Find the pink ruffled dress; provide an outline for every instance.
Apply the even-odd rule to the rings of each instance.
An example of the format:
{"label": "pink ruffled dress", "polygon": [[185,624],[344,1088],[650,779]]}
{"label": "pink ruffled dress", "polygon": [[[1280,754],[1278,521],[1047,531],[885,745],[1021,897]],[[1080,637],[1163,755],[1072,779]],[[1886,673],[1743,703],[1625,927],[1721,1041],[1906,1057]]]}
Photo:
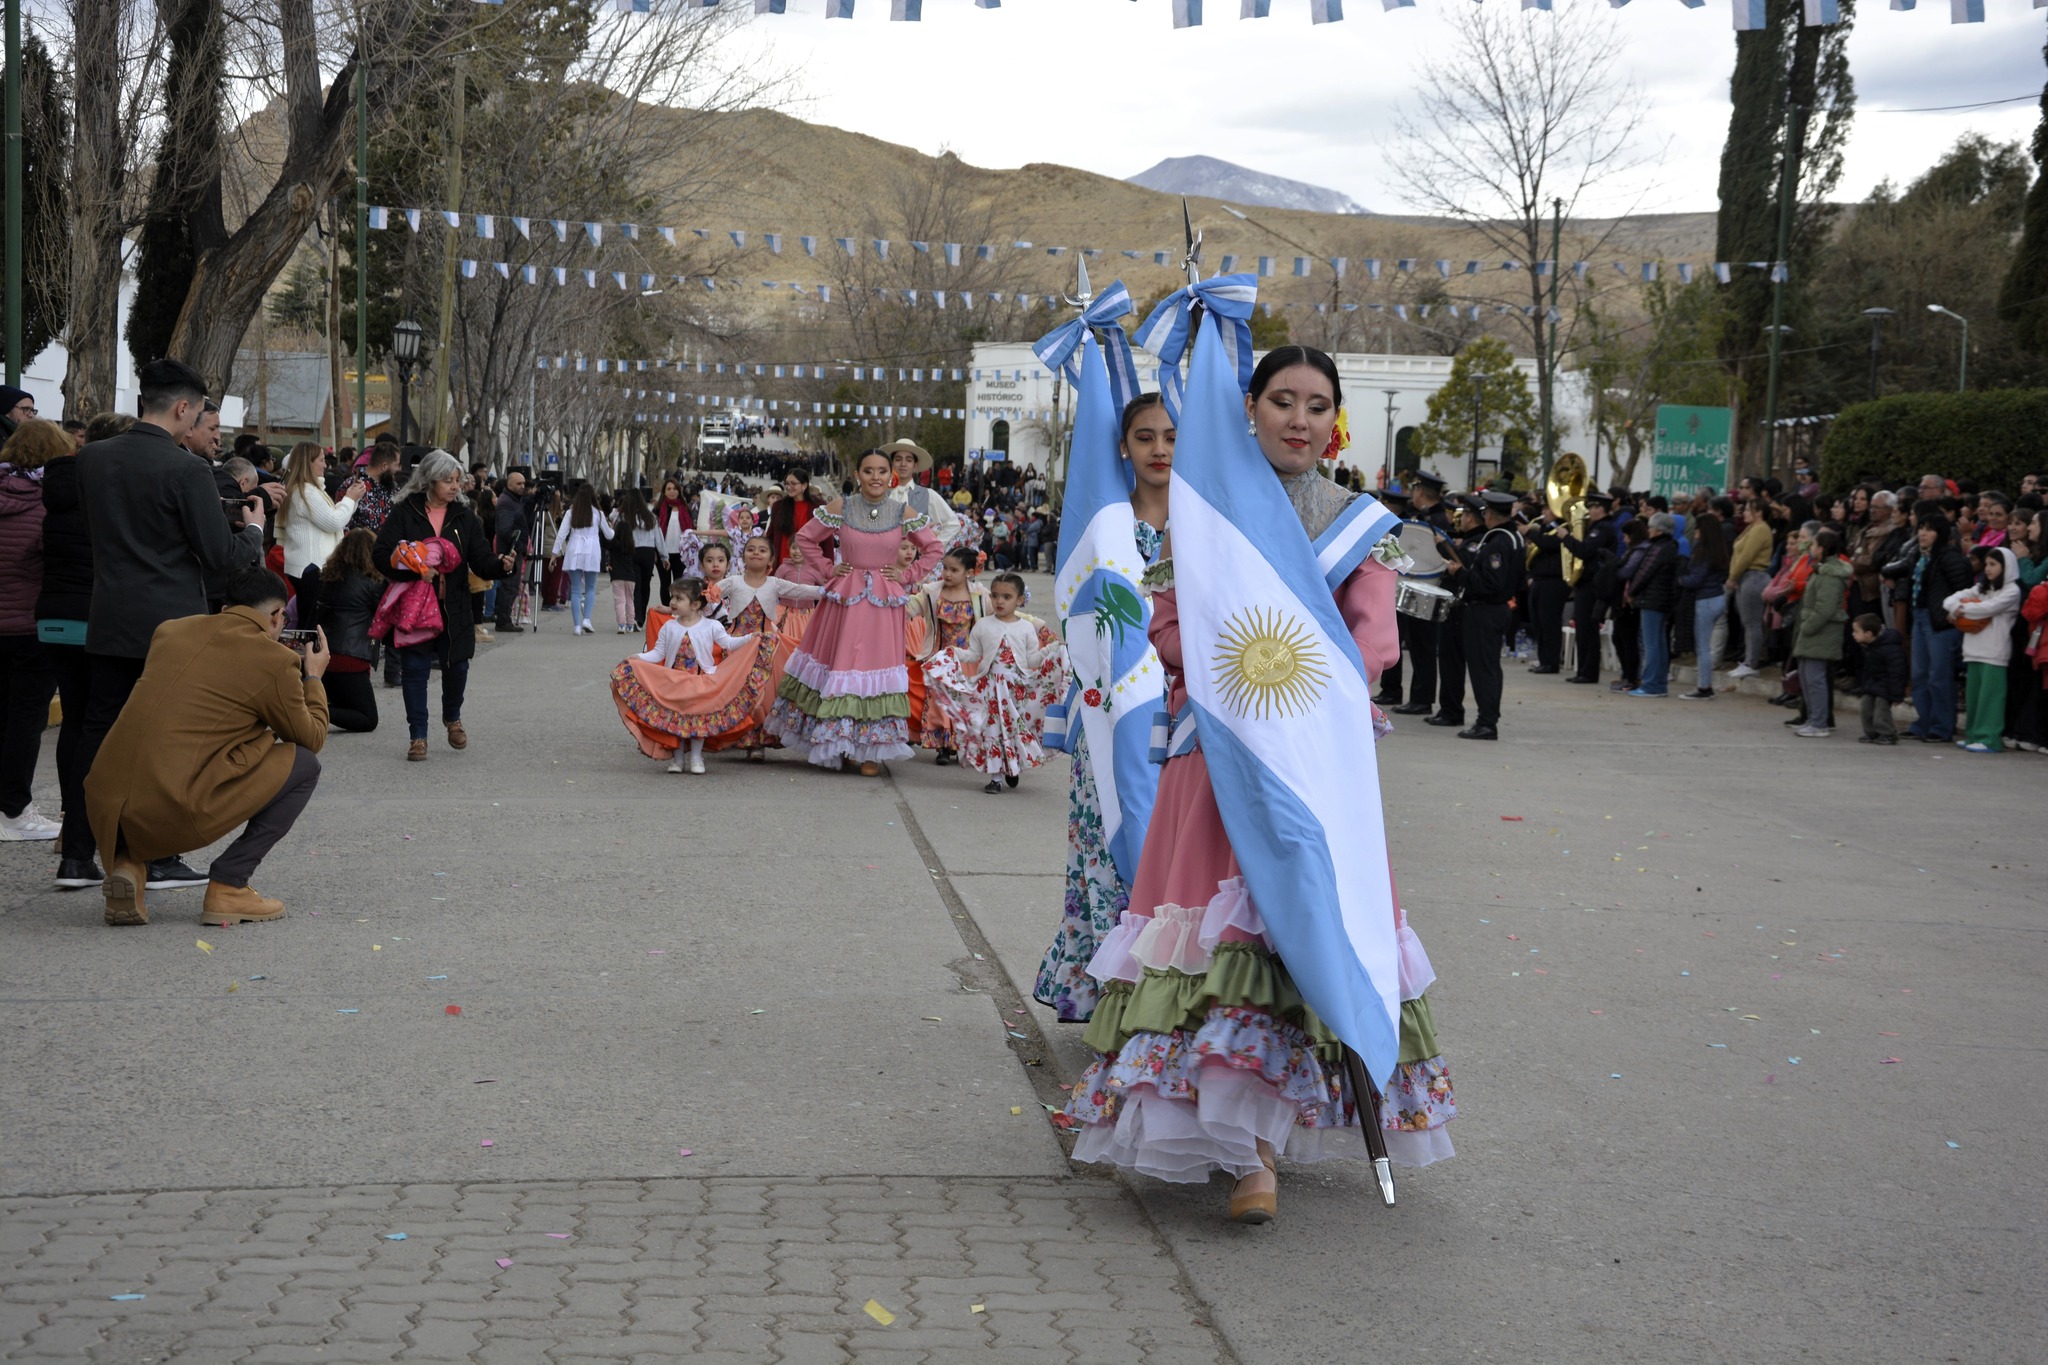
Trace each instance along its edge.
{"label": "pink ruffled dress", "polygon": [[[874,763],[911,757],[905,611],[912,588],[884,577],[882,571],[895,564],[902,541],[909,537],[919,553],[906,576],[912,584],[929,573],[943,552],[923,517],[892,498],[874,504],[855,494],[839,514],[820,508],[796,537],[804,562],[790,566],[790,576],[825,590],[799,646],[792,653],[766,722],[767,733],[822,767],[837,767],[843,760]],[[851,568],[842,576],[824,544],[836,535],[840,560]]]}
{"label": "pink ruffled dress", "polygon": [[[1101,1055],[1075,1085],[1065,1115],[1079,1130],[1076,1159],[1112,1163],[1169,1181],[1200,1182],[1219,1169],[1238,1177],[1259,1169],[1258,1139],[1295,1162],[1367,1154],[1357,1131],[1358,1115],[1336,1040],[1304,1001],[1266,934],[1226,834],[1204,754],[1199,749],[1166,762],[1129,906],[1087,967],[1102,989],[1084,1040]],[[1455,1101],[1424,993],[1434,976],[1427,956],[1397,905],[1402,1007],[1399,1065],[1381,1100],[1389,1155],[1404,1165],[1424,1165],[1453,1154],[1444,1126],[1455,1114]],[[1338,606],[1374,677],[1398,650],[1394,610],[1395,572],[1370,559],[1335,592]],[[1176,598],[1170,586],[1154,595],[1150,638],[1171,678],[1168,703],[1176,713],[1186,702]]]}

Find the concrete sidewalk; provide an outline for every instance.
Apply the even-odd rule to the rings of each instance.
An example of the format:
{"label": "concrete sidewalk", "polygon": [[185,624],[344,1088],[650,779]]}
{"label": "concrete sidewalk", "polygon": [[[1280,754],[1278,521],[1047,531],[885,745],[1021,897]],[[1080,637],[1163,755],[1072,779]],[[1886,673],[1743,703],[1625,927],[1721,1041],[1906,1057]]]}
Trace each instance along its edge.
{"label": "concrete sidewalk", "polygon": [[487,648],[471,681],[470,750],[407,766],[400,716],[374,736],[335,736],[310,816],[257,881],[292,907],[283,924],[200,930],[197,891],[154,895],[149,928],[106,930],[94,895],[50,893],[45,848],[0,848],[5,1130],[0,1159],[0,1358],[28,1360],[1136,1360],[1282,1362],[1396,1354],[1418,1361],[2011,1361],[2038,1353],[2045,1255],[2031,1141],[2048,1123],[2039,984],[2048,965],[2035,829],[2048,759],[1791,739],[1756,700],[1636,701],[1512,672],[1499,745],[1406,725],[1380,748],[1397,876],[1442,978],[1432,995],[1460,1094],[1457,1160],[1403,1177],[1394,1210],[1348,1165],[1288,1170],[1273,1227],[1223,1224],[1224,1186],[1127,1185],[1070,1166],[1044,1112],[1085,1061],[1076,1030],[1023,1001],[1058,917],[1067,809],[1063,762],[994,797],[970,773],[907,762],[880,781],[714,756],[706,778],[670,777],[630,748],[604,687],[621,642],[545,629]]}

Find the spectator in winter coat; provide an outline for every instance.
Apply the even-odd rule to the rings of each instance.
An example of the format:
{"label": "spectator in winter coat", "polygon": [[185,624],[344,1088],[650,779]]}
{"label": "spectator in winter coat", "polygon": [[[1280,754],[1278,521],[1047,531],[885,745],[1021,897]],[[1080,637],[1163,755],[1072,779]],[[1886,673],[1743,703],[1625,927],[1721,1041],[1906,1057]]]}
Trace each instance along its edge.
{"label": "spectator in winter coat", "polygon": [[368,629],[387,585],[373,562],[375,534],[366,529],[353,529],[343,536],[321,570],[322,588],[319,598],[319,627],[325,631],[331,659],[325,679],[331,723],[345,732],[369,733],[377,729],[378,713],[371,677],[371,640]]}
{"label": "spectator in winter coat", "polygon": [[1904,640],[1896,629],[1886,626],[1877,613],[1863,613],[1852,625],[1853,636],[1861,652],[1862,664],[1859,680],[1862,715],[1861,743],[1897,745],[1898,739],[1891,708],[1905,698],[1908,672]]}
{"label": "spectator in winter coat", "polygon": [[0,447],[0,841],[56,839],[60,827],[42,816],[33,803],[32,785],[55,682],[50,661],[38,639],[35,610],[42,584],[42,527],[45,515],[40,480],[47,460],[69,456],[76,445],[55,421],[29,418]]}
{"label": "spectator in winter coat", "polygon": [[1966,673],[1966,733],[1959,745],[1970,753],[2000,753],[2006,714],[2006,671],[2012,652],[2012,636],[2021,601],[2018,562],[2012,550],[2002,545],[1978,550],[1972,555],[1981,566],[1974,584],[1946,598],[1941,606],[1953,619],[1984,621],[1984,625],[1964,634],[1961,644]]}
{"label": "spectator in winter coat", "polygon": [[[62,706],[62,722],[55,750],[63,813],[56,886],[63,891],[96,887],[103,880],[85,807],[84,782],[89,764],[85,759],[85,730],[90,706],[92,669],[85,647],[94,576],[92,546],[81,499],[78,456],[68,455],[49,461],[43,468],[42,585],[36,608],[38,638],[50,663]],[[127,429],[135,418],[105,413],[88,426],[89,440],[104,440]]]}
{"label": "spectator in winter coat", "polygon": [[1805,579],[1791,641],[1791,656],[1796,659],[1807,723],[1794,731],[1798,737],[1828,737],[1832,728],[1831,666],[1843,658],[1847,598],[1852,575],[1848,561],[1842,557],[1843,538],[1838,531],[1826,527],[1811,534],[1809,554],[1811,567]]}
{"label": "spectator in winter coat", "polygon": [[1629,695],[1641,697],[1662,697],[1668,694],[1669,658],[1669,618],[1678,601],[1678,554],[1674,519],[1669,512],[1654,512],[1647,518],[1648,540],[1640,563],[1625,587],[1625,602],[1639,609],[1643,657],[1638,686]]}
{"label": "spectator in winter coat", "polygon": [[1972,584],[1973,578],[1967,557],[1954,545],[1952,524],[1938,509],[1923,513],[1917,533],[1919,552],[1908,569],[1912,628],[1911,647],[1914,704],[1918,717],[1908,732],[1925,742],[1942,743],[1952,740],[1956,713],[1955,677],[1962,638],[1943,603]]}
{"label": "spectator in winter coat", "polygon": [[37,408],[33,396],[26,391],[12,386],[0,385],[0,442],[11,437],[21,424],[37,418]]}

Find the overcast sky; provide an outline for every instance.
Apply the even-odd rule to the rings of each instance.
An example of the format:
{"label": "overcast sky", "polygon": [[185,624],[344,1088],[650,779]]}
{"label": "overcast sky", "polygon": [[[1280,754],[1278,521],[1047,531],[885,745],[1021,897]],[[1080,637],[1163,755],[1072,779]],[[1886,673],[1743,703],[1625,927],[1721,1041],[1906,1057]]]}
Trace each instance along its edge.
{"label": "overcast sky", "polygon": [[[1313,27],[1306,0],[1274,0],[1270,19],[1241,21],[1231,0],[1208,0],[1205,27],[1175,31],[1169,0],[1011,0],[997,10],[974,9],[969,0],[927,0],[922,23],[890,23],[886,0],[859,0],[854,20],[825,20],[822,0],[790,0],[788,15],[759,17],[739,40],[800,71],[804,98],[790,113],[935,153],[948,147],[973,164],[1000,168],[1047,160],[1126,178],[1169,156],[1203,154],[1342,191],[1375,212],[1409,212],[1383,162],[1392,116],[1414,84],[1413,65],[1448,50],[1444,8],[1468,0],[1420,0],[1417,8],[1383,12],[1368,0],[1352,0],[1344,23]],[[1840,198],[1859,199],[1881,180],[1909,181],[1967,130],[2026,143],[2038,116],[2044,21],[2024,0],[1987,0],[1988,23],[1953,26],[1943,0],[1903,13],[1863,0],[1849,49],[1859,102]],[[1666,151],[1645,209],[1712,211],[1734,49],[1728,0],[1688,10],[1674,0],[1638,0],[1606,15],[1626,39],[1627,74],[1650,96],[1646,140]],[[1881,113],[2010,97],[2027,98],[1986,110]],[[1629,186],[1608,203],[1588,201],[1587,211],[1620,210],[1636,197]]]}

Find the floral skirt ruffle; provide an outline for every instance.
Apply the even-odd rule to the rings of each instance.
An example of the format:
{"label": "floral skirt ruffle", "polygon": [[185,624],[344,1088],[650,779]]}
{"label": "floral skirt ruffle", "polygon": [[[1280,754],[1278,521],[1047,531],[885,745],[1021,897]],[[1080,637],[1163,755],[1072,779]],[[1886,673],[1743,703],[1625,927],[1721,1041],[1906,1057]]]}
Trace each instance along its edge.
{"label": "floral skirt ruffle", "polygon": [[1053,1008],[1061,1022],[1086,1022],[1091,1018],[1102,987],[1086,971],[1103,938],[1111,932],[1127,905],[1128,889],[1120,880],[1103,834],[1103,817],[1084,735],[1075,736],[1070,783],[1070,819],[1063,910],[1060,925],[1037,973],[1033,998]]}
{"label": "floral skirt ruffle", "polygon": [[[907,703],[901,698],[846,698],[833,700],[861,704],[840,707],[810,691],[792,675],[786,678],[765,722],[765,733],[805,756],[812,765],[835,769],[843,761],[878,762],[902,760],[912,756],[908,741]],[[895,702],[900,714],[886,714],[890,701]]]}
{"label": "floral skirt ruffle", "polygon": [[612,694],[622,719],[641,751],[653,759],[670,757],[684,740],[701,739],[713,742],[742,733],[753,725],[752,718],[769,687],[773,648],[765,638],[730,658],[712,675],[693,669],[673,669],[632,657],[615,667],[611,679]]}
{"label": "floral skirt ruffle", "polygon": [[[1357,1108],[1335,1039],[1303,1000],[1278,956],[1260,942],[1228,940],[1203,949],[1192,933],[1202,915],[1164,906],[1179,915],[1151,917],[1126,914],[1093,963],[1097,979],[1107,978],[1084,1039],[1100,1056],[1073,1088],[1065,1116],[1079,1130],[1075,1158],[1110,1163],[1169,1181],[1200,1182],[1219,1169],[1238,1177],[1260,1168],[1259,1140],[1295,1163],[1365,1155]],[[1390,1156],[1401,1165],[1421,1166],[1454,1154],[1444,1126],[1457,1115],[1455,1097],[1425,994],[1402,1003],[1399,1062],[1382,1095],[1381,1124]],[[1239,888],[1225,887],[1218,903],[1237,897],[1240,916],[1252,913]]]}
{"label": "floral skirt ruffle", "polygon": [[969,675],[951,651],[939,652],[922,666],[928,690],[955,734],[962,765],[994,777],[1015,777],[1044,765],[1043,737],[1045,710],[1063,695],[1067,686],[1065,653],[1055,640],[1035,669],[1025,670],[1006,643],[997,657]]}

